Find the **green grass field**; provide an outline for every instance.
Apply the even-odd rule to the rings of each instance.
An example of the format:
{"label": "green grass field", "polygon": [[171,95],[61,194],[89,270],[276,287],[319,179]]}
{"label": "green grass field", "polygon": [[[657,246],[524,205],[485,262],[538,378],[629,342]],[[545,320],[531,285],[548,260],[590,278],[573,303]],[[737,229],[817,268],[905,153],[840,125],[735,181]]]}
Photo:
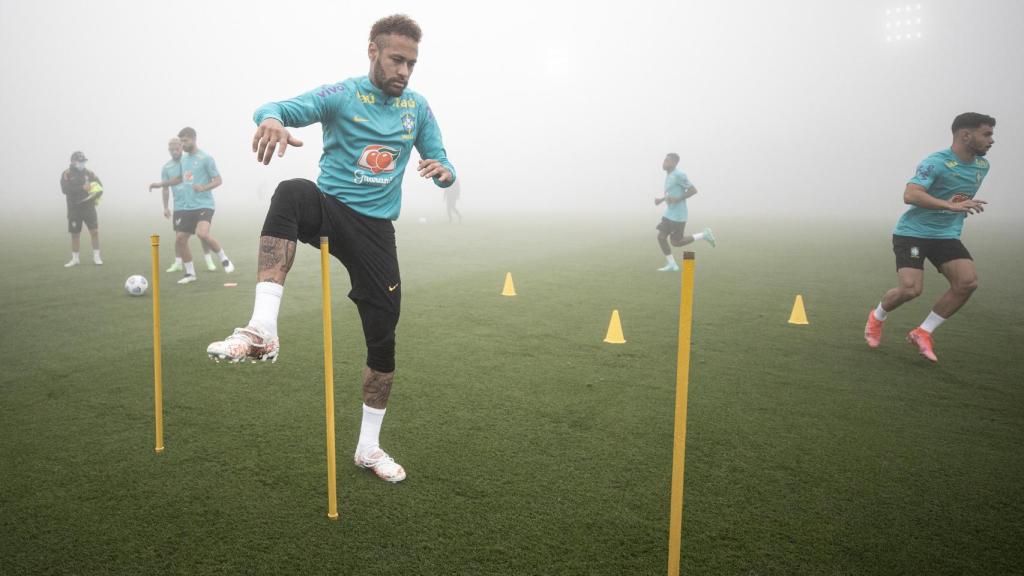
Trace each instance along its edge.
{"label": "green grass field", "polygon": [[[408,481],[390,486],[350,463],[359,427],[362,338],[343,267],[333,267],[339,522],[326,520],[325,454],[318,255],[310,246],[301,249],[287,286],[280,321],[282,356],[276,365],[218,365],[205,358],[205,346],[249,319],[260,218],[235,228],[225,221],[214,226],[236,263],[238,288],[223,288],[224,274],[201,273],[199,283],[179,287],[162,275],[166,452],[153,453],[151,297],[129,298],[120,287],[128,274],[149,272],[148,224],[110,221],[103,232],[105,264],[66,270],[66,234],[5,231],[5,271],[0,282],[0,574],[631,574],[665,574],[680,276],[660,273],[652,219],[630,217],[567,227],[565,218],[470,221],[463,225],[398,223],[404,299],[399,335],[398,372],[381,442],[408,469]],[[1024,572],[1024,316],[1020,229],[990,225],[981,218],[969,221],[966,241],[977,261],[982,286],[959,315],[935,332],[939,365],[929,364],[902,340],[944,288],[944,279],[929,270],[923,297],[892,313],[881,349],[869,351],[861,337],[866,312],[895,280],[886,223],[820,226],[752,221],[718,222],[719,247],[698,244],[682,554],[684,575],[1017,574]],[[602,342],[612,308],[620,310],[627,344]],[[787,325],[794,295],[804,296],[810,326]],[[161,224],[163,268],[170,264],[172,235]],[[499,295],[507,271],[512,272],[519,296]]]}

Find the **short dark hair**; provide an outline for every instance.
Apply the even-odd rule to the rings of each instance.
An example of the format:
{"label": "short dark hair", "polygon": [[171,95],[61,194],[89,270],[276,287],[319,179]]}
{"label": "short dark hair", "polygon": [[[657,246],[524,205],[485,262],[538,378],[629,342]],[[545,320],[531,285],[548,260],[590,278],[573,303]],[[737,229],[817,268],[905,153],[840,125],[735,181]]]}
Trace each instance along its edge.
{"label": "short dark hair", "polygon": [[187,137],[192,139],[196,139],[196,132],[194,128],[190,127],[185,127],[180,130],[178,134],[178,138]]}
{"label": "short dark hair", "polygon": [[983,114],[972,112],[967,112],[956,116],[952,124],[952,131],[955,135],[960,129],[976,129],[983,125],[995,127],[996,121],[993,117]]}
{"label": "short dark hair", "polygon": [[680,156],[676,153],[672,152],[666,155],[666,157],[670,158],[677,162],[680,160]]}
{"label": "short dark hair", "polygon": [[417,23],[405,14],[396,14],[379,19],[372,27],[369,36],[369,41],[377,44],[378,48],[383,48],[381,36],[394,34],[406,37],[419,44],[422,34],[421,29]]}

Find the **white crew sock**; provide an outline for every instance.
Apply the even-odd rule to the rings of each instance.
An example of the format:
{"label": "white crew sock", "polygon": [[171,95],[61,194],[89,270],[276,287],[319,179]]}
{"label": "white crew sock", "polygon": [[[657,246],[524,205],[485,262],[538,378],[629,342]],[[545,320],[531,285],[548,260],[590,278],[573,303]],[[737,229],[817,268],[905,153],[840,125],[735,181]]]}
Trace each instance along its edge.
{"label": "white crew sock", "polygon": [[363,404],[363,415],[358,443],[356,448],[357,453],[362,453],[363,451],[379,447],[379,436],[386,409],[376,409]]}
{"label": "white crew sock", "polygon": [[228,258],[223,249],[216,253],[221,262],[222,262],[229,259]]}
{"label": "white crew sock", "polygon": [[183,265],[183,261],[181,257],[176,257],[175,260],[175,264],[173,265],[180,267]]}
{"label": "white crew sock", "polygon": [[873,312],[875,319],[879,321],[885,321],[887,317],[887,313],[882,306],[880,301],[878,305]]}
{"label": "white crew sock", "polygon": [[101,254],[99,249],[94,249],[93,252],[94,258],[100,258],[100,256]]}
{"label": "white crew sock", "polygon": [[696,233],[692,235],[694,241],[698,241],[703,239],[704,238],[704,234],[705,233],[701,232],[700,233]]}
{"label": "white crew sock", "polygon": [[191,261],[187,261],[189,262],[184,262],[184,268],[187,275],[195,275],[194,263]]}
{"label": "white crew sock", "polygon": [[255,326],[269,333],[271,337],[277,337],[277,322],[284,286],[273,282],[260,282],[256,284],[254,309],[249,325]]}
{"label": "white crew sock", "polygon": [[76,263],[80,261],[80,257],[79,252],[72,252],[72,261]]}
{"label": "white crew sock", "polygon": [[667,263],[670,265],[675,265],[676,263],[672,254],[667,254],[666,257]]}
{"label": "white crew sock", "polygon": [[929,333],[931,333],[941,325],[946,319],[940,316],[933,311],[932,311],[920,326],[920,328]]}

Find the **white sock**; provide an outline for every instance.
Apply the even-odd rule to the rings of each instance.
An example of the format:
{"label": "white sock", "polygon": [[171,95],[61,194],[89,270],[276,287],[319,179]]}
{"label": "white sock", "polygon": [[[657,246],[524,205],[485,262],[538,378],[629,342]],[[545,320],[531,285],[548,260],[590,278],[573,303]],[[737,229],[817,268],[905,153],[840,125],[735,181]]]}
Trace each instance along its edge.
{"label": "white sock", "polygon": [[184,262],[184,266],[186,274],[191,275],[195,275],[194,263],[191,261],[187,261],[189,262]]}
{"label": "white sock", "polygon": [[704,238],[704,234],[705,233],[701,232],[700,233],[696,233],[692,235],[694,241],[698,241],[703,239]]}
{"label": "white sock", "polygon": [[175,266],[179,266],[179,267],[183,265],[183,261],[181,257],[176,257],[175,260]]}
{"label": "white sock", "polygon": [[229,259],[228,258],[223,249],[216,253],[221,262],[222,262]]}
{"label": "white sock", "polygon": [[284,286],[271,282],[260,282],[256,284],[254,310],[249,324],[260,328],[269,333],[271,337],[277,337],[277,322]]}
{"label": "white sock", "polygon": [[204,259],[210,261],[212,261],[213,254],[210,252],[205,252],[204,255]]}
{"label": "white sock", "polygon": [[920,326],[920,328],[929,333],[931,333],[941,325],[946,319],[940,316],[933,311],[932,311]]}
{"label": "white sock", "polygon": [[94,249],[93,252],[93,254],[95,258],[99,258],[100,256],[100,250],[98,249]]}
{"label": "white sock", "polygon": [[72,261],[77,262],[79,262],[79,257],[80,259],[79,252],[72,252]]}
{"label": "white sock", "polygon": [[363,415],[357,449],[357,453],[362,453],[363,451],[379,447],[379,436],[386,409],[376,409],[363,404]]}
{"label": "white sock", "polygon": [[882,306],[880,301],[878,305],[875,309],[873,313],[876,320],[881,321],[885,321],[887,317],[887,313]]}
{"label": "white sock", "polygon": [[673,265],[676,263],[672,254],[667,254],[666,257],[667,262],[669,265]]}

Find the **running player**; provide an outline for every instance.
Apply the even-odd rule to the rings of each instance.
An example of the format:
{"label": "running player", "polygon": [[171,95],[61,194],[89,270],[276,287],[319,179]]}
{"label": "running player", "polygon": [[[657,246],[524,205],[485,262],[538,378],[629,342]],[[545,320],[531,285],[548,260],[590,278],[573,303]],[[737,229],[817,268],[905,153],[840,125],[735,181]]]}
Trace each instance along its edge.
{"label": "running player", "polygon": [[[161,169],[161,181],[150,184],[149,189],[162,189],[163,216],[168,219],[172,219],[172,212],[168,205],[169,197],[173,192],[173,213],[184,212],[189,206],[191,188],[183,183],[181,175],[181,166],[182,146],[179,138],[173,136],[168,143],[168,149],[171,159]],[[183,260],[177,240],[175,246],[175,262],[165,271],[169,273],[183,271]],[[202,242],[207,269],[211,271],[217,270],[207,243]],[[181,218],[175,218],[174,222],[180,222]]]}
{"label": "running player", "polygon": [[677,169],[680,159],[677,153],[668,153],[663,162],[663,169],[666,173],[665,190],[664,195],[655,199],[655,206],[666,203],[666,209],[663,218],[656,228],[659,232],[657,239],[668,264],[657,270],[666,272],[679,270],[669,243],[673,246],[680,247],[702,239],[706,241],[714,248],[716,240],[710,229],[706,227],[702,232],[691,235],[683,235],[688,214],[686,200],[697,194],[697,190],[682,171]]}
{"label": "running player", "polygon": [[96,175],[86,168],[87,159],[83,152],[77,151],[72,154],[70,167],[61,174],[61,192],[66,196],[68,227],[71,238],[72,257],[63,267],[79,266],[80,234],[83,223],[89,229],[94,264],[102,265],[99,242],[98,221],[95,204],[98,197],[97,192],[102,192],[102,183]]}
{"label": "running player", "polygon": [[438,124],[424,97],[406,88],[417,60],[421,28],[405,15],[393,15],[375,22],[370,32],[368,50],[370,75],[324,85],[292,99],[263,105],[253,115],[258,126],[252,144],[258,160],[267,165],[275,154],[283,156],[287,146],[302,146],[284,127],[301,127],[320,122],[324,141],[317,184],[300,178],[281,182],[274,193],[261,235],[254,310],[249,322],[222,341],[211,343],[206,351],[213,359],[233,361],[277,359],[279,351],[277,321],[285,280],[294,260],[298,240],[317,247],[321,236],[329,237],[330,251],[349,271],[352,288],[348,296],[357,305],[367,348],[366,366],[363,371],[363,413],[361,430],[354,456],[355,464],[392,483],[404,480],[407,472],[380,447],[379,436],[395,374],[395,330],[400,313],[401,288],[393,222],[400,213],[402,178],[414,146],[420,154],[418,173],[443,189],[455,183],[455,171],[447,158]]}
{"label": "running player", "polygon": [[189,236],[196,234],[218,257],[226,273],[232,272],[234,267],[217,240],[210,234],[210,230],[215,206],[212,190],[222,184],[222,180],[213,158],[196,147],[196,131],[190,127],[185,127],[178,133],[185,155],[181,159],[181,172],[183,184],[191,188],[187,209],[183,210],[180,215],[176,212],[174,222],[176,233],[176,254],[180,254],[183,260],[185,271],[184,277],[179,280],[178,284],[187,284],[197,280],[188,243]]}
{"label": "running player", "polygon": [[957,116],[952,123],[953,142],[950,148],[932,154],[918,165],[915,176],[907,183],[903,196],[904,203],[912,205],[898,220],[892,239],[899,285],[887,291],[875,309],[869,313],[864,333],[869,346],[874,349],[880,345],[883,324],[889,312],[920,295],[923,289],[924,261],[928,259],[949,282],[949,289],[937,301],[923,323],[908,334],[907,339],[930,361],[937,362],[931,335],[935,329],[964,305],[978,286],[977,277],[972,257],[960,239],[964,220],[970,214],[982,213],[986,201],[974,199],[989,169],[989,163],[984,157],[993,144],[994,118],[979,113],[965,113]]}

